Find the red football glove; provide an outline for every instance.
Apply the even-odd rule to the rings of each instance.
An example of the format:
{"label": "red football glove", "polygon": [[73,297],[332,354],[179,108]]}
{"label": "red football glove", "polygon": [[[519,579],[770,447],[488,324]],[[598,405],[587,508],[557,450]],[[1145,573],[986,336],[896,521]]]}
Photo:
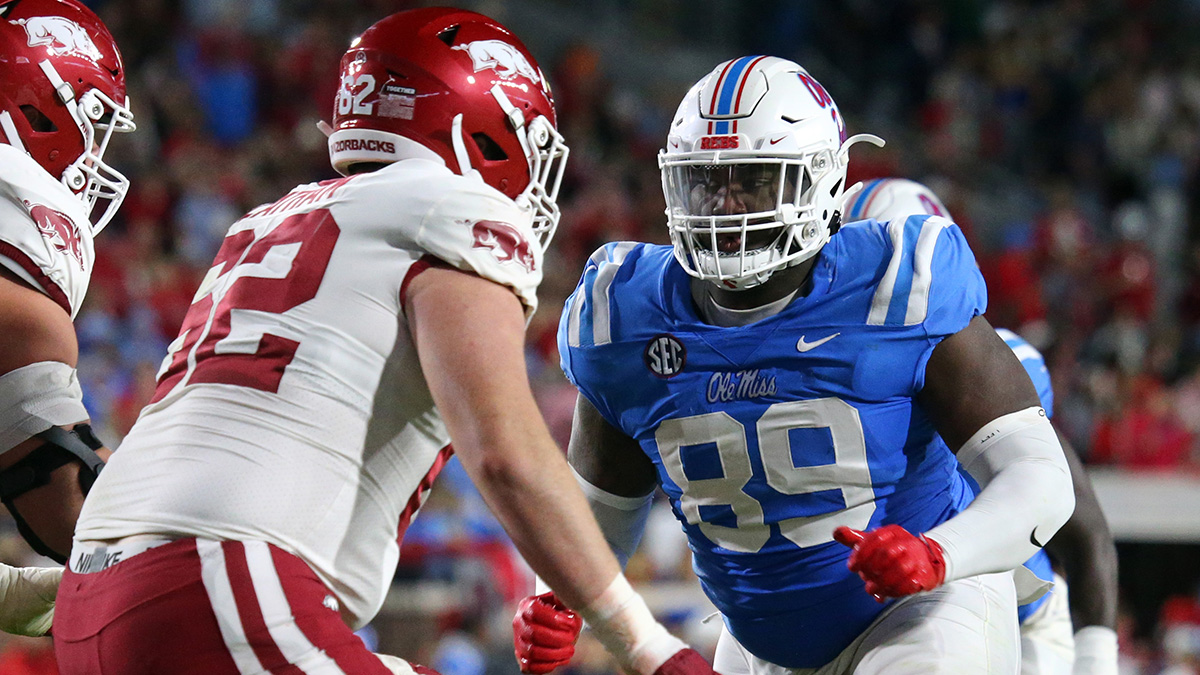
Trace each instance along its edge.
{"label": "red football glove", "polygon": [[534,675],[541,675],[569,663],[574,653],[574,645],[582,629],[582,619],[574,612],[566,607],[553,593],[549,592],[541,595],[527,597],[521,601],[513,621],[515,655],[522,672]]}
{"label": "red football glove", "polygon": [[675,653],[655,671],[654,675],[718,675],[713,668],[698,652],[690,648],[685,648]]}
{"label": "red football glove", "polygon": [[887,598],[897,598],[936,588],[944,582],[946,571],[944,553],[939,543],[921,536],[915,536],[899,525],[888,525],[873,531],[865,532],[842,526],[834,531],[834,540],[854,549],[848,561],[849,569],[857,573],[866,582],[864,590],[881,603]]}

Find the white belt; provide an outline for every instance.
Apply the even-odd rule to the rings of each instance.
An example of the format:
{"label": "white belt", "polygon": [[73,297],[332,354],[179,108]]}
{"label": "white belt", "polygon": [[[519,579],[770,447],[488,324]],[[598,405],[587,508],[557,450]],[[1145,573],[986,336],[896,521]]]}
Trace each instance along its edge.
{"label": "white belt", "polygon": [[68,568],[73,572],[79,574],[87,574],[101,571],[153,548],[170,543],[175,539],[140,537],[120,540],[113,544],[105,544],[89,542],[74,542]]}

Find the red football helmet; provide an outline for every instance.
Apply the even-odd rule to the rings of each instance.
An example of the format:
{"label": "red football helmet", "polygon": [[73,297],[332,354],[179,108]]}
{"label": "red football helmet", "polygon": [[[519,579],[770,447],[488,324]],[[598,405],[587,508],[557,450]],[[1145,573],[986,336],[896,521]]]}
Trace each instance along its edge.
{"label": "red football helmet", "polygon": [[114,132],[131,132],[135,127],[125,91],[124,67],[114,40],[99,18],[77,0],[17,0],[0,3],[0,141],[23,150],[82,199],[94,220],[93,233],[103,228],[116,212],[129,186],[128,179],[101,159]]}
{"label": "red football helmet", "polygon": [[534,212],[534,228],[543,247],[549,242],[560,215],[556,201],[568,150],[556,128],[556,116],[549,83],[524,45],[502,25],[480,13],[448,8],[427,8],[396,13],[374,24],[353,42],[341,61],[341,79],[328,146],[333,167],[344,175],[354,163],[392,162],[411,157],[438,159],[464,176],[476,171],[485,182]]}

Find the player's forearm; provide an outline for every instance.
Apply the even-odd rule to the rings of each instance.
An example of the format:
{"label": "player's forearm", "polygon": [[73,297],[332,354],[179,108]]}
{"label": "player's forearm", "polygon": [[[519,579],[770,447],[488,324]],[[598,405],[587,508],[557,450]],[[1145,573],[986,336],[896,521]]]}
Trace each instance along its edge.
{"label": "player's forearm", "polygon": [[1089,626],[1103,626],[1116,629],[1117,569],[1118,565],[1116,549],[1105,521],[1092,522],[1088,514],[1092,511],[1082,495],[1077,495],[1079,502],[1075,514],[1045,547],[1062,565],[1072,589],[1079,589],[1069,595],[1072,620],[1076,630]]}
{"label": "player's forearm", "polygon": [[490,451],[466,453],[464,466],[520,551],[539,576],[548,583],[563,602],[574,609],[588,622],[598,640],[617,658],[627,672],[645,675],[656,672],[669,658],[686,648],[686,644],[669,634],[622,575],[561,453],[547,436],[519,447],[506,446],[501,438]]}
{"label": "player's forearm", "polygon": [[1118,587],[1117,579],[1118,563],[1116,549],[1108,524],[1082,462],[1068,440],[1058,433],[1072,475],[1076,504],[1074,514],[1045,547],[1063,567],[1069,584],[1074,588],[1087,590],[1069,594],[1070,608],[1075,629],[1079,630],[1088,626],[1103,626],[1115,630],[1116,623]]}
{"label": "player's forearm", "polygon": [[1031,408],[1001,417],[979,430],[960,450],[959,457],[967,471],[979,482],[983,490],[964,511],[926,533],[944,548],[946,560],[946,581],[1012,569],[1020,565],[1041,548],[1069,518],[1075,506],[1070,474],[1058,440],[1040,408]]}
{"label": "player's forearm", "polygon": [[511,446],[500,440],[476,453],[458,450],[465,467],[488,504],[534,571],[552,587],[564,602],[573,607],[583,607],[594,601],[619,573],[619,569],[561,453],[549,438],[529,439],[527,435],[523,442],[513,441]]}

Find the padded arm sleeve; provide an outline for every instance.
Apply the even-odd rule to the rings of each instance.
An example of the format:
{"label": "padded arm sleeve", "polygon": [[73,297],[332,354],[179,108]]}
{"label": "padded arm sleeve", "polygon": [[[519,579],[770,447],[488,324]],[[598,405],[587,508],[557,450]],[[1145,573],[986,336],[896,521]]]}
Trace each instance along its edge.
{"label": "padded arm sleeve", "polygon": [[47,361],[27,365],[0,376],[0,454],[53,426],[66,426],[88,420],[89,416],[82,402],[82,393],[75,369],[63,363]]}
{"label": "padded arm sleeve", "polygon": [[1069,518],[1074,509],[1074,493],[1069,469],[1056,434],[1042,407],[1031,407],[996,419],[976,432],[958,452],[959,461],[981,487],[981,492],[963,512],[925,533],[943,547],[947,564],[946,581],[1009,570],[1019,566],[1042,547]]}

